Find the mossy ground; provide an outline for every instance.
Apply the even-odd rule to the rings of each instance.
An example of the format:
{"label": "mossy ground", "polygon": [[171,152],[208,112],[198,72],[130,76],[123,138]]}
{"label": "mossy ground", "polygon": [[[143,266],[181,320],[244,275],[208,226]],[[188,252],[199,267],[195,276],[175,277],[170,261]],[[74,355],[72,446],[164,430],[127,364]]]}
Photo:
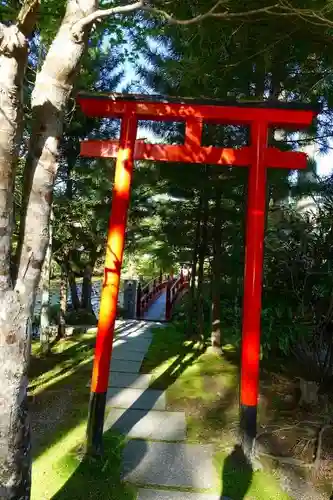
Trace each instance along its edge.
{"label": "mossy ground", "polygon": [[[90,379],[96,330],[90,332],[59,341],[52,346],[52,352],[46,357],[41,354],[37,343],[33,344],[30,377],[30,404],[33,432],[33,477],[32,500],[99,499],[104,500],[132,500],[136,499],[134,489],[120,482],[121,451],[126,441],[116,433],[108,432],[105,436],[105,456],[100,462],[84,457],[84,446],[89,394],[87,383]],[[275,462],[266,461],[264,470],[253,472],[234,449],[238,441],[238,418],[239,368],[237,351],[232,346],[226,347],[223,357],[206,353],[206,345],[201,342],[185,340],[182,325],[174,324],[155,330],[154,338],[143,364],[142,371],[154,373],[154,388],[167,389],[167,401],[169,410],[185,410],[187,418],[188,442],[213,443],[216,450],[214,461],[220,478],[219,492],[235,500],[284,500],[290,498],[281,488],[277,471],[282,471]],[[261,426],[290,427],[290,434],[273,434],[270,442],[265,443],[269,450],[281,455],[282,444],[286,443],[286,451],[297,438],[292,426],[301,419],[310,419],[310,412],[306,414],[290,401],[286,403],[285,396],[292,393],[294,382],[277,370],[263,366],[261,377],[261,400],[258,419]],[[308,478],[303,469],[298,469],[296,474]],[[292,469],[288,464],[285,468],[288,472]],[[328,481],[324,482],[323,487],[327,487]]]}
{"label": "mossy ground", "polygon": [[134,500],[136,491],[120,482],[121,451],[125,441],[121,436],[108,431],[104,437],[105,451],[103,459],[98,461],[84,457],[84,446],[89,394],[88,382],[91,374],[95,333],[90,333],[56,342],[47,358],[41,354],[37,342],[33,344],[30,377],[30,410],[32,419],[33,441],[32,500]]}

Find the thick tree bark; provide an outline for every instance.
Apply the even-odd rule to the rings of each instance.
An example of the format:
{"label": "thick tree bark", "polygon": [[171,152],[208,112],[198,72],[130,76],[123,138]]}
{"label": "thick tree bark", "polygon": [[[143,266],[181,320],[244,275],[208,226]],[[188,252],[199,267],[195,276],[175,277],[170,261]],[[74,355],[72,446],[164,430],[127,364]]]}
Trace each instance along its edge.
{"label": "thick tree bark", "polygon": [[28,362],[30,354],[31,325],[30,312],[21,298],[15,291],[8,291],[1,299],[0,330],[0,363],[1,369],[0,390],[0,500],[14,500],[19,499],[28,500],[30,496],[31,470],[30,431],[27,408]]}
{"label": "thick tree bark", "polygon": [[203,209],[201,222],[200,237],[200,243],[198,251],[198,277],[197,292],[198,314],[198,326],[199,334],[202,338],[204,335],[204,293],[203,289],[204,279],[204,264],[207,253],[208,220],[209,204],[207,189],[203,194]]}
{"label": "thick tree bark", "polygon": [[221,350],[221,299],[220,295],[221,279],[221,249],[222,239],[221,200],[220,179],[216,179],[215,211],[214,220],[213,243],[212,281],[212,319],[211,342],[211,347],[217,350]]}
{"label": "thick tree bark", "polygon": [[66,321],[67,305],[67,293],[68,289],[67,284],[67,266],[63,264],[61,271],[61,275],[59,293],[59,306],[60,304],[59,312],[58,335],[59,339],[65,337]]}
{"label": "thick tree bark", "polygon": [[74,273],[69,269],[68,272],[68,280],[70,289],[72,306],[74,310],[79,310],[81,305],[80,302],[78,294],[76,281]]}
{"label": "thick tree bark", "polygon": [[22,290],[13,290],[10,265],[11,259],[11,240],[14,223],[13,210],[13,197],[15,170],[23,127],[22,120],[23,84],[28,52],[27,36],[31,34],[35,21],[38,2],[24,2],[16,22],[11,26],[6,26],[0,23],[0,197],[0,404],[0,499],[5,500],[15,499],[26,500],[30,499],[31,464],[29,423],[27,416],[27,380],[28,362],[30,353],[31,319],[33,297]]}
{"label": "thick tree bark", "polygon": [[92,280],[93,268],[90,263],[84,268],[84,273],[82,285],[81,302],[81,308],[91,312],[93,311],[91,302],[92,288]]}
{"label": "thick tree bark", "polygon": [[[58,166],[59,143],[62,135],[64,115],[82,56],[86,48],[89,29],[85,24],[78,32],[79,21],[97,10],[97,0],[68,0],[66,12],[58,32],[48,52],[40,72],[37,74],[35,86],[32,95],[32,104],[33,124],[24,176],[23,208],[22,212],[18,250],[18,257],[19,267],[16,287],[20,288],[24,286],[26,290],[35,290],[38,283],[41,268],[46,250],[48,238],[48,224],[52,199],[52,193]],[[66,57],[62,56],[66,49]]]}
{"label": "thick tree bark", "polygon": [[197,265],[198,265],[198,252],[200,240],[200,228],[201,220],[202,200],[202,196],[199,197],[197,212],[195,219],[195,234],[193,250],[191,272],[190,298],[189,299],[189,311],[188,318],[189,316],[188,329],[188,336],[194,335],[195,331],[195,320],[197,317],[197,312],[196,293],[195,295],[196,289]]}
{"label": "thick tree bark", "polygon": [[43,353],[48,353],[50,349],[50,329],[49,312],[50,290],[51,265],[52,263],[52,241],[53,231],[52,220],[53,218],[51,213],[49,228],[49,241],[43,266],[42,271],[41,281],[42,295],[41,303],[40,324],[40,342],[41,348]]}
{"label": "thick tree bark", "polygon": [[13,216],[13,197],[15,170],[22,131],[22,117],[23,83],[28,52],[26,38],[17,25],[7,27],[0,23],[0,173],[0,292],[5,292],[11,288],[10,254],[11,250],[11,240],[14,223]]}

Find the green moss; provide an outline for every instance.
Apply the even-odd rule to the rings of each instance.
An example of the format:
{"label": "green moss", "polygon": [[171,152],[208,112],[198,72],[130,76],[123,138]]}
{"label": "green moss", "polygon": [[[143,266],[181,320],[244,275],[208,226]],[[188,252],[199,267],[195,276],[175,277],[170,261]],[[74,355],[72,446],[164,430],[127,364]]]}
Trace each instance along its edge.
{"label": "green moss", "polygon": [[[84,457],[84,447],[89,394],[87,383],[91,375],[91,363],[95,341],[94,334],[92,333],[62,340],[53,345],[51,354],[45,358],[39,351],[35,343],[31,366],[30,390],[36,397],[31,407],[32,420],[35,427],[33,452],[34,456],[32,474],[32,500],[67,500],[71,499],[80,500],[135,500],[135,490],[121,483],[120,478],[121,451],[125,440],[118,435],[109,431],[104,435],[105,453],[103,459],[98,461]],[[58,403],[65,409],[57,421],[57,408],[54,395],[58,396]],[[38,423],[41,413],[44,421]]]}
{"label": "green moss", "polygon": [[232,449],[237,442],[237,434],[239,423],[239,368],[237,362],[238,356],[230,355],[238,352],[232,345],[227,346],[223,356],[205,352],[205,346],[199,343],[191,342],[184,339],[184,334],[179,324],[157,330],[144,363],[144,371],[152,371],[155,377],[155,383],[162,389],[166,389],[169,410],[185,410],[187,425],[187,442],[214,443],[217,451],[214,460],[219,478],[218,492],[234,500],[248,499],[255,500],[285,500],[289,498],[281,489],[273,471],[261,472],[254,472],[245,467],[240,460],[233,461],[233,456],[221,450]]}
{"label": "green moss", "polygon": [[136,496],[135,489],[123,484],[120,480],[121,453],[124,443],[124,439],[112,433],[107,433],[104,438],[105,452],[103,458],[98,460],[83,456],[83,447],[86,424],[85,420],[74,429],[66,434],[34,461],[32,473],[32,500],[44,500],[50,498],[54,500],[66,500],[70,499],[81,500],[134,500]]}
{"label": "green moss", "polygon": [[220,490],[224,496],[228,497],[234,500],[290,500],[289,496],[281,490],[278,481],[273,472],[268,472],[260,471],[254,472],[241,455],[238,449],[233,449],[230,453],[222,452],[217,453],[214,458],[214,463],[220,479]]}

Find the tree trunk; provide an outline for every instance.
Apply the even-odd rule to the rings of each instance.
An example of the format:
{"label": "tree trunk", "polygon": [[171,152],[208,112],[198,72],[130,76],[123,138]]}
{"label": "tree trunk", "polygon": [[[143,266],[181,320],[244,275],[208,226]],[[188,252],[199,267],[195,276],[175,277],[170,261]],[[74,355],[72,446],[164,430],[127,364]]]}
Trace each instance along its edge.
{"label": "tree trunk", "polygon": [[0,23],[0,169],[1,173],[0,180],[0,291],[5,291],[11,288],[11,280],[10,257],[12,232],[14,227],[13,208],[13,198],[15,171],[20,140],[22,132],[22,104],[23,82],[27,57],[27,42],[25,37],[18,27],[14,26],[6,27]]}
{"label": "tree trunk", "polygon": [[221,233],[222,229],[221,210],[221,198],[220,179],[216,178],[216,185],[215,210],[213,240],[213,250],[212,275],[212,319],[211,342],[211,347],[216,350],[221,350],[221,299],[220,295],[221,281],[221,246],[222,242]]}
{"label": "tree trunk", "polygon": [[30,428],[27,408],[28,362],[30,354],[31,324],[30,311],[15,291],[9,291],[1,298],[0,332],[0,363],[1,369],[0,388],[0,500],[8,500],[21,499],[26,500],[30,499],[31,469]]}
{"label": "tree trunk", "polygon": [[59,313],[58,334],[58,338],[64,338],[65,336],[66,321],[67,303],[67,289],[68,291],[67,282],[67,266],[63,265],[62,268],[60,284],[59,295],[59,302],[60,306]]}
{"label": "tree trunk", "polygon": [[24,290],[13,290],[11,267],[11,239],[14,226],[13,207],[13,198],[15,171],[22,132],[22,101],[23,85],[28,52],[27,38],[31,33],[35,23],[37,2],[31,2],[29,6],[24,2],[14,25],[7,26],[0,22],[0,202],[0,368],[0,499],[5,500],[28,500],[30,496],[31,470],[30,433],[27,415],[27,375],[30,350],[32,305],[35,297]]}
{"label": "tree trunk", "polygon": [[53,218],[51,213],[49,228],[49,243],[47,249],[42,271],[41,283],[42,293],[41,307],[40,322],[40,342],[41,348],[43,353],[48,353],[50,349],[50,337],[49,339],[50,331],[49,310],[50,288],[51,265],[52,261],[52,243],[53,229],[52,222]]}
{"label": "tree trunk", "polygon": [[195,220],[195,234],[192,259],[191,276],[190,296],[189,301],[189,311],[188,318],[189,316],[188,329],[187,336],[191,336],[195,334],[195,318],[197,318],[197,314],[196,293],[195,295],[196,287],[197,268],[198,260],[198,252],[200,241],[200,226],[201,220],[202,200],[202,196],[199,197],[197,212]]}
{"label": "tree trunk", "polygon": [[76,311],[80,309],[80,302],[78,294],[76,281],[74,273],[69,269],[68,272],[68,280],[70,289],[71,297],[71,301],[73,309],[76,310]]}
{"label": "tree trunk", "polygon": [[200,243],[198,251],[198,277],[197,292],[198,314],[198,328],[200,337],[203,338],[204,336],[204,293],[203,289],[204,279],[204,264],[207,252],[208,221],[208,208],[209,210],[208,201],[208,194],[206,191],[203,195],[203,211],[201,223],[200,236]]}
{"label": "tree trunk", "polygon": [[86,310],[90,312],[93,312],[91,301],[92,289],[92,278],[93,270],[92,266],[89,264],[84,268],[84,273],[82,285],[81,302],[81,308]]}
{"label": "tree trunk", "polygon": [[[18,287],[24,286],[26,290],[34,290],[37,286],[48,242],[48,225],[52,200],[52,194],[58,167],[59,144],[62,135],[64,116],[77,72],[79,68],[81,59],[86,49],[89,30],[88,26],[83,26],[82,31],[77,33],[78,22],[96,10],[98,4],[97,0],[68,0],[65,14],[59,30],[50,47],[46,56],[40,72],[36,75],[36,81],[32,96],[32,110],[33,122],[24,174],[24,187],[19,241],[17,253],[19,265],[17,283]],[[66,50],[66,57],[62,56]]]}

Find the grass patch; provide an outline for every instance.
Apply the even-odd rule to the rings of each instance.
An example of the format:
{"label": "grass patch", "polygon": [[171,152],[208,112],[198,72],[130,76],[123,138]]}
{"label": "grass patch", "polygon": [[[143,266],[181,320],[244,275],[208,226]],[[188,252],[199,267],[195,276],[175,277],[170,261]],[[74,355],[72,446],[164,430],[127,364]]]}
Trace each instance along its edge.
{"label": "grass patch", "polygon": [[204,346],[199,342],[195,342],[184,339],[183,333],[176,324],[171,324],[165,327],[158,327],[153,329],[154,335],[152,344],[150,346],[142,365],[141,370],[144,373],[151,373],[153,377],[155,389],[159,387],[164,388],[175,382],[186,367],[192,365],[194,360],[198,358],[203,351]]}
{"label": "grass patch", "polygon": [[206,353],[206,347],[203,343],[185,340],[181,323],[157,329],[142,368],[142,372],[152,372],[155,380],[154,386],[163,389],[167,389],[168,410],[185,410],[187,419],[187,442],[211,443],[215,445],[216,454],[214,459],[220,482],[218,486],[218,492],[235,500],[240,499],[265,500],[269,499],[286,500],[290,497],[281,490],[274,470],[253,472],[237,454],[225,450],[233,450],[238,441],[239,368],[237,362],[237,353],[229,344],[224,357],[211,353]]}
{"label": "grass patch", "polygon": [[78,500],[134,500],[136,496],[135,489],[121,483],[120,476],[121,453],[124,442],[122,437],[107,433],[104,438],[105,452],[102,460],[84,457],[83,448],[85,429],[85,422],[82,422],[79,426],[65,436],[55,445],[40,456],[38,460],[34,463],[32,495],[33,500],[42,499],[65,500],[73,499]]}
{"label": "grass patch", "polygon": [[84,447],[89,395],[87,384],[91,374],[95,334],[89,333],[61,340],[52,346],[52,353],[46,357],[42,355],[37,342],[33,343],[30,371],[30,382],[29,393],[32,397],[30,404],[30,411],[32,423],[33,450],[32,495],[33,500],[103,499],[108,500],[135,500],[135,491],[120,482],[121,451],[125,440],[115,433],[108,431],[105,435],[105,455],[99,462],[84,456]]}
{"label": "grass patch", "polygon": [[235,500],[239,499],[250,500],[289,500],[291,497],[282,491],[279,485],[277,476],[276,478],[273,472],[266,472],[262,471],[254,472],[244,459],[240,451],[236,448],[231,453],[219,452],[215,455],[215,466],[221,479],[220,486],[220,490],[224,496],[228,497]]}

